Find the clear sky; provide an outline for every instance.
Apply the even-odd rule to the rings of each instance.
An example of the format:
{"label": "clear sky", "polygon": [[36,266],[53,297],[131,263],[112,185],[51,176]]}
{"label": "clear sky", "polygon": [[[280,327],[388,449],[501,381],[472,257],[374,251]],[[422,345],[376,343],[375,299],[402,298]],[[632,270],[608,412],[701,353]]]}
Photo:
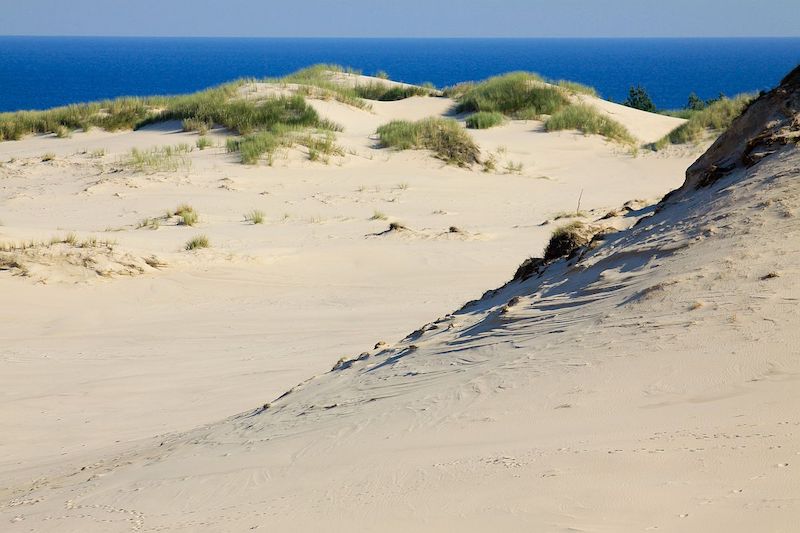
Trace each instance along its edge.
{"label": "clear sky", "polygon": [[0,35],[202,36],[299,37],[659,37],[713,36],[800,36],[800,0],[4,0],[0,0]]}

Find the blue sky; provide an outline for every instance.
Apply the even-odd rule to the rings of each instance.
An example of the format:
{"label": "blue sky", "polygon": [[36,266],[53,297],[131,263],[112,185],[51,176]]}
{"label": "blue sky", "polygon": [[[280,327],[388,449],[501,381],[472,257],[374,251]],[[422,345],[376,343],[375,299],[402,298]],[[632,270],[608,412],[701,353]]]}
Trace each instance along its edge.
{"label": "blue sky", "polygon": [[800,36],[800,0],[401,0],[44,0],[0,0],[0,35],[133,35],[166,36],[339,37],[674,37],[697,36]]}

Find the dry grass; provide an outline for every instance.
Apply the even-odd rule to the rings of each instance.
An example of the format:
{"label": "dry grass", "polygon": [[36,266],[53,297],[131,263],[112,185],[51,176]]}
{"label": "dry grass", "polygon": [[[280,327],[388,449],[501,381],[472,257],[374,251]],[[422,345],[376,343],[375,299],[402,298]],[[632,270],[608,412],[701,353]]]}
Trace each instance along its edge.
{"label": "dry grass", "polygon": [[199,235],[186,242],[185,246],[185,250],[189,251],[199,249],[209,248],[211,246],[210,241],[207,236],[203,235]]}
{"label": "dry grass", "polygon": [[244,220],[254,225],[263,224],[265,219],[265,215],[263,211],[254,209],[244,215]]}

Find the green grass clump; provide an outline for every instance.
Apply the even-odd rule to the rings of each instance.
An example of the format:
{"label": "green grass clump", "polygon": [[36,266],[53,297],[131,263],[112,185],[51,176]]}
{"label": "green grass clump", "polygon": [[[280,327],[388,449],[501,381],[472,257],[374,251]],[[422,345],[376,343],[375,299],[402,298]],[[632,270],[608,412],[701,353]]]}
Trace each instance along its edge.
{"label": "green grass clump", "polygon": [[296,145],[305,146],[308,150],[310,160],[315,161],[320,160],[327,162],[330,155],[344,155],[343,149],[335,144],[335,137],[331,131],[319,130],[310,133],[299,128],[281,127],[272,130],[259,132],[239,139],[227,139],[227,152],[232,153],[239,153],[242,164],[256,165],[265,156],[269,165],[273,164],[275,152],[282,148],[290,148]]}
{"label": "green grass clump", "polygon": [[258,224],[263,224],[265,219],[265,215],[263,211],[257,210],[252,210],[244,215],[244,219],[245,221],[255,225]]}
{"label": "green grass clump", "polygon": [[375,210],[369,220],[387,220],[387,218],[386,214],[378,210]]}
{"label": "green grass clump", "polygon": [[675,129],[657,142],[650,146],[656,150],[665,148],[671,144],[682,144],[701,141],[708,133],[719,133],[727,129],[730,125],[744,110],[756,96],[752,94],[742,94],[732,98],[722,98],[710,104],[702,110],[692,111],[689,115],[688,121]]}
{"label": "green grass clump", "polygon": [[286,141],[282,136],[270,131],[265,131],[246,136],[240,139],[228,139],[226,144],[228,153],[239,153],[242,164],[255,165],[265,155],[267,155],[270,166],[273,160],[273,155],[278,148],[287,146]]}
{"label": "green grass clump", "polygon": [[515,72],[491,78],[471,87],[466,86],[464,92],[458,99],[457,112],[476,112],[480,111],[497,112],[514,118],[527,119],[532,119],[544,114],[550,115],[570,104],[563,90],[557,87],[545,84],[543,79],[536,74],[525,72]]}
{"label": "green grass clump", "polygon": [[481,112],[477,112],[466,119],[466,126],[471,129],[487,129],[502,124],[504,121],[504,117],[501,113],[495,112],[489,112],[483,111]]}
{"label": "green grass clump", "polygon": [[437,157],[451,164],[462,166],[468,166],[479,161],[480,150],[468,134],[455,120],[431,117],[414,122],[399,120],[393,121],[378,128],[377,132],[383,146],[395,148],[399,150],[414,149],[428,149],[433,151]]}
{"label": "green grass clump", "polygon": [[636,144],[635,139],[625,126],[607,116],[591,106],[586,104],[575,104],[564,108],[552,115],[545,124],[547,131],[555,131],[569,129],[575,129],[587,134],[598,134],[612,140],[627,144]]}
{"label": "green grass clump", "polygon": [[42,111],[24,111],[0,113],[0,140],[18,140],[28,134],[41,133],[39,134],[55,133],[60,136],[66,136],[73,131],[79,129],[87,131],[92,127],[98,127],[108,131],[114,131],[134,128],[141,123],[153,118],[166,106],[169,99],[162,97],[140,98],[125,97],[112,100],[107,100],[85,104],[75,104]]}
{"label": "green grass clump", "polygon": [[197,148],[202,151],[206,148],[211,147],[213,146],[213,142],[205,136],[202,136],[197,139],[196,144]]}
{"label": "green grass clump", "polygon": [[43,162],[47,162],[55,160],[56,156],[55,153],[51,152],[47,152],[41,156],[41,161]]}
{"label": "green grass clump", "polygon": [[185,249],[189,251],[197,249],[209,248],[211,246],[208,237],[204,235],[199,235],[187,241],[185,245]]}
{"label": "green grass clump", "polygon": [[362,98],[370,100],[383,101],[394,101],[401,100],[415,96],[426,96],[430,95],[432,91],[426,88],[415,86],[390,86],[384,83],[370,83],[365,85],[357,85],[354,89],[357,95]]}

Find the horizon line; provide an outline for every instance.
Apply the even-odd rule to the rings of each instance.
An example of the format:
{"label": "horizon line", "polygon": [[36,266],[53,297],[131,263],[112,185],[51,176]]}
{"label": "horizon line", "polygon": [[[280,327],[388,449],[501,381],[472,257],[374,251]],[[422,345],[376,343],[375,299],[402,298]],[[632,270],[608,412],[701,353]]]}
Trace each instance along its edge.
{"label": "horizon line", "polygon": [[478,36],[338,36],[255,36],[245,35],[241,36],[231,35],[93,35],[83,34],[79,35],[65,34],[61,35],[49,34],[0,34],[0,37],[39,38],[137,38],[190,39],[326,39],[377,40],[382,39],[405,40],[419,40],[423,39],[436,40],[484,40],[488,39],[497,40],[547,39],[558,40],[575,39],[573,40],[616,39],[645,40],[650,39],[789,39],[799,39],[800,35],[787,35],[773,36],[761,35],[727,36],[718,35],[706,36],[691,35],[685,36]]}

